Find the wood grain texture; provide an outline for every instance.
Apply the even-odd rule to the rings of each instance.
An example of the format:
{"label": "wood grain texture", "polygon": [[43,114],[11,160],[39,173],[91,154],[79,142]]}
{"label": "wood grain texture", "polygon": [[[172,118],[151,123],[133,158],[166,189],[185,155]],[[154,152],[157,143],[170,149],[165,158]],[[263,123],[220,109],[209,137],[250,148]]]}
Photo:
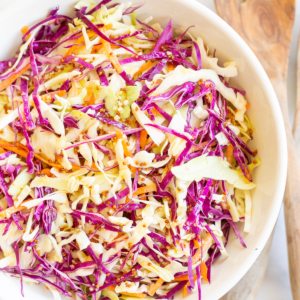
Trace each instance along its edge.
{"label": "wood grain texture", "polygon": [[[295,11],[295,0],[246,0],[243,4],[235,0],[215,0],[215,2],[218,14],[230,25],[235,29],[251,48],[263,66],[271,81],[279,101],[284,120],[287,138],[288,148],[288,174],[285,195],[285,216],[287,236],[289,267],[291,286],[294,300],[300,300],[300,254],[299,256],[300,239],[300,169],[295,145],[289,122],[287,100],[287,89],[286,85],[288,61]],[[237,297],[233,299],[244,299]]]}
{"label": "wood grain texture", "polygon": [[300,35],[299,37],[298,43],[297,58],[297,91],[296,98],[297,96],[296,102],[295,121],[294,120],[293,132],[296,149],[299,159],[300,157]]}

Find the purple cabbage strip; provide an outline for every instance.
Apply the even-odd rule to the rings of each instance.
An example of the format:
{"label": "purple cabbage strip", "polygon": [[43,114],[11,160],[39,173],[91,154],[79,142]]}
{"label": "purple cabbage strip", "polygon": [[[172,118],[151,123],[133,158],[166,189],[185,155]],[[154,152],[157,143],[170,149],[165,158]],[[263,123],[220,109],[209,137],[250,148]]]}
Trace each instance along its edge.
{"label": "purple cabbage strip", "polygon": [[[98,142],[104,140],[108,140],[116,136],[116,133],[113,133],[109,134],[95,138],[90,139],[82,141],[82,142],[75,144],[71,145],[64,149],[67,150],[76,147],[79,145],[86,143],[93,142]],[[143,128],[133,128],[131,129],[127,129],[123,131],[122,130],[122,134],[128,135],[133,134],[134,134],[143,130]]]}
{"label": "purple cabbage strip", "polygon": [[55,16],[51,16],[38,23],[33,26],[24,34],[22,38],[23,40],[24,41],[25,41],[27,36],[36,28],[43,24],[48,22],[52,20],[56,20],[60,18],[69,20],[71,21],[72,19],[70,17],[62,15],[53,15]]}
{"label": "purple cabbage strip", "polygon": [[114,42],[114,41],[110,39],[98,29],[96,25],[95,25],[85,16],[80,12],[78,11],[76,15],[80,19],[89,27],[100,37],[104,40],[110,43],[118,46],[125,49],[126,50],[130,52],[134,55],[136,55],[137,54],[126,47],[121,44],[118,44]]}
{"label": "purple cabbage strip", "polygon": [[126,9],[123,13],[123,15],[131,14],[132,13],[136,10],[145,5],[145,3],[144,3],[140,5],[135,7],[130,7]]}
{"label": "purple cabbage strip", "polygon": [[102,5],[105,5],[112,1],[113,0],[103,0],[99,3],[92,9],[85,14],[90,15],[100,9]]}
{"label": "purple cabbage strip", "polygon": [[160,51],[162,46],[170,40],[170,36],[172,40],[172,29],[171,20],[170,20],[167,25],[158,39],[156,44],[155,45],[152,51],[152,53],[154,53]]}
{"label": "purple cabbage strip", "polygon": [[28,81],[23,78],[21,78],[21,90],[23,102],[24,109],[24,113],[26,120],[26,125],[29,130],[31,130],[35,128],[35,124],[34,123],[30,112],[30,108],[28,98]]}
{"label": "purple cabbage strip", "polygon": [[45,232],[46,234],[50,234],[52,222],[56,220],[57,216],[57,210],[55,206],[54,205],[54,201],[52,200],[48,201],[46,201],[46,203],[45,208],[44,208],[42,217],[44,225]]}
{"label": "purple cabbage strip", "polygon": [[89,109],[96,111],[96,112],[100,110],[100,109],[105,107],[105,104],[103,103],[101,104],[97,104],[93,105],[83,106],[78,104],[74,105],[72,105],[72,108],[74,108],[81,111],[82,112],[86,113]]}
{"label": "purple cabbage strip", "polygon": [[24,68],[30,63],[30,61],[29,57],[27,57],[23,59],[22,58],[18,65],[14,70],[10,72],[5,75],[0,76],[0,80],[6,79],[12,75],[17,73],[21,71]]}
{"label": "purple cabbage strip", "polygon": [[0,160],[3,160],[8,157],[12,154],[14,153],[11,151],[7,151],[7,152],[0,154]]}
{"label": "purple cabbage strip", "polygon": [[88,114],[88,116],[93,117],[91,118],[96,118],[98,120],[102,122],[121,129],[125,130],[127,127],[126,125],[120,122],[114,120],[108,119],[104,117],[95,115]]}
{"label": "purple cabbage strip", "polygon": [[152,105],[158,112],[160,114],[170,123],[173,117],[171,116],[162,109],[155,103],[152,104]]}
{"label": "purple cabbage strip", "polygon": [[11,59],[4,61],[0,61],[0,74],[4,72],[12,66],[16,62],[17,58],[11,58]]}
{"label": "purple cabbage strip", "polygon": [[33,43],[31,43],[30,48],[30,60],[31,68],[33,75],[34,86],[34,90],[32,93],[33,100],[36,108],[38,112],[39,118],[39,123],[43,125],[48,125],[49,123],[48,121],[44,119],[41,113],[38,96],[39,82],[39,74],[37,66],[32,47]]}
{"label": "purple cabbage strip", "polygon": [[94,66],[92,64],[88,63],[82,59],[74,56],[66,56],[68,57],[64,57],[61,62],[64,63],[68,64],[69,63],[75,63],[79,64],[88,69],[94,70]]}
{"label": "purple cabbage strip", "polygon": [[106,76],[102,67],[101,66],[97,68],[96,71],[99,76],[101,86],[108,86],[109,84],[108,80]]}
{"label": "purple cabbage strip", "polygon": [[127,188],[126,188],[118,193],[116,196],[117,197],[112,197],[107,200],[98,206],[97,211],[99,212],[107,207],[111,207],[117,202],[128,195],[129,195],[130,190],[128,186]]}
{"label": "purple cabbage strip", "polygon": [[26,158],[26,162],[28,166],[28,168],[27,172],[32,174],[33,172],[34,174],[34,165],[33,161],[34,155],[34,150],[31,145],[28,132],[24,123],[22,115],[20,111],[19,103],[17,101],[18,109],[19,119],[22,126],[24,136],[26,140],[27,147],[29,151]]}
{"label": "purple cabbage strip", "polygon": [[[193,91],[194,91],[196,85],[195,83],[187,82],[180,86],[177,86],[173,88],[169,91],[163,94],[147,98],[144,104],[141,108],[141,110],[146,110],[149,106],[150,104],[158,102],[163,102],[167,101],[171,99],[175,96],[179,94],[181,94],[179,98],[181,99],[182,98],[187,94]],[[176,103],[178,101],[177,99]]]}

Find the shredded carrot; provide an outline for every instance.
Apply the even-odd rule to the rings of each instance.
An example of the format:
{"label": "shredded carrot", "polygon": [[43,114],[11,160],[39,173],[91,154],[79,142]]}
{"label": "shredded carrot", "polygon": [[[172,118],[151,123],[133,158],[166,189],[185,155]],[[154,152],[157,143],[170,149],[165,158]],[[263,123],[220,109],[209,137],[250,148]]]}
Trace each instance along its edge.
{"label": "shredded carrot", "polygon": [[[207,270],[208,270],[206,265],[205,262],[202,262],[200,266],[200,270],[202,278],[203,279],[208,282],[207,274]],[[189,282],[184,286],[183,291],[183,297],[184,299],[187,294],[187,288],[190,283]],[[196,274],[193,278],[194,282],[197,280],[197,276]],[[187,277],[185,280],[189,280],[188,277],[188,275],[183,275]],[[176,278],[175,279],[176,281]]]}
{"label": "shredded carrot", "polygon": [[208,269],[205,263],[206,262],[202,262],[201,266],[200,270],[201,268],[201,275],[204,280],[208,282],[208,278],[207,275]]}
{"label": "shredded carrot", "polygon": [[117,131],[116,134],[117,139],[123,139],[123,136],[121,132],[119,131]]}
{"label": "shredded carrot", "polygon": [[[7,217],[7,216],[15,213],[24,209],[26,209],[26,207],[21,205],[17,207],[13,206],[6,209],[0,212],[0,217],[3,218]],[[32,198],[27,200],[26,200],[21,203],[23,203],[33,200]]]}
{"label": "shredded carrot", "polygon": [[92,81],[88,84],[87,89],[87,94],[85,100],[84,100],[86,105],[88,106],[89,105],[94,105],[95,103],[96,98],[95,100],[94,89],[94,82]]}
{"label": "shredded carrot", "polygon": [[29,64],[26,66],[21,70],[17,73],[13,74],[9,77],[1,82],[0,85],[0,91],[2,91],[12,84],[12,83],[22,75],[30,68],[30,64]]}
{"label": "shredded carrot", "polygon": [[105,30],[109,30],[112,29],[113,25],[112,23],[108,23],[110,24],[106,24],[104,27]]}
{"label": "shredded carrot", "polygon": [[[5,149],[10,150],[15,153],[25,158],[27,158],[27,155],[29,151],[28,148],[24,145],[18,142],[17,145],[14,145],[0,140],[0,147],[1,147]],[[34,153],[34,156],[38,159],[49,165],[58,169],[62,169],[64,168],[62,165],[51,162],[44,158],[40,155],[36,153]],[[81,168],[80,167],[74,164],[72,164],[73,166],[72,168],[76,170]]]}
{"label": "shredded carrot", "polygon": [[250,104],[246,103],[248,104],[245,105],[247,110],[248,109],[250,108]]}
{"label": "shredded carrot", "polygon": [[[82,46],[76,45],[75,45],[71,47],[67,52],[64,57],[70,56],[74,51],[81,47]],[[84,37],[83,35],[81,36],[77,39],[76,40],[74,43],[75,44],[79,44],[83,42],[84,42]],[[93,37],[97,34],[93,31],[89,31],[91,32],[87,32],[88,37]]]}
{"label": "shredded carrot", "polygon": [[126,197],[125,203],[128,203],[130,201],[129,197]]}
{"label": "shredded carrot", "polygon": [[144,131],[141,131],[140,138],[140,145],[141,149],[144,149],[146,145],[147,139],[147,137],[148,135],[146,130],[142,130]]}
{"label": "shredded carrot", "polygon": [[147,63],[143,64],[139,70],[135,73],[133,77],[135,77],[140,75],[144,72],[150,69],[154,64],[152,61],[148,61]]}
{"label": "shredded carrot", "polygon": [[175,68],[175,66],[171,63],[169,63],[166,70],[167,70],[168,73],[174,70]]}
{"label": "shredded carrot", "polygon": [[111,62],[113,66],[117,71],[119,73],[121,73],[123,70],[119,62],[112,51],[110,43],[105,40],[102,40],[104,51],[105,49],[106,54]]}
{"label": "shredded carrot", "polygon": [[126,295],[138,298],[145,298],[147,295],[143,293],[132,293],[122,292],[123,295]]}
{"label": "shredded carrot", "polygon": [[3,218],[7,217],[7,216],[15,213],[24,209],[26,209],[26,207],[24,206],[20,206],[16,208],[17,207],[12,206],[12,207],[6,209],[0,212],[0,217]]}
{"label": "shredded carrot", "polygon": [[65,96],[66,92],[65,90],[59,90],[57,91],[51,92],[47,94],[41,96],[41,100],[45,101],[47,100],[47,96],[50,95],[56,95],[60,97],[61,97]]}
{"label": "shredded carrot", "polygon": [[28,26],[23,26],[25,27],[22,27],[21,31],[23,34],[23,35],[27,33],[29,29]]}
{"label": "shredded carrot", "polygon": [[115,286],[110,286],[106,288],[106,289],[110,290],[115,291]]}
{"label": "shredded carrot", "polygon": [[175,277],[173,281],[172,279],[172,282],[182,281],[189,280],[188,275],[181,275],[183,276]]}
{"label": "shredded carrot", "polygon": [[202,239],[202,245],[198,249],[192,258],[192,264],[194,264],[198,262],[201,258],[203,253],[204,254],[205,254],[214,241],[211,235],[209,234],[208,233],[206,237],[203,241]]}
{"label": "shredded carrot", "polygon": [[0,140],[0,147],[5,149],[8,150],[9,150],[25,158],[27,157],[28,151],[27,152],[23,149],[20,147],[9,143],[4,141]]}
{"label": "shredded carrot", "polygon": [[199,248],[200,246],[199,242],[197,240],[193,240],[194,244],[195,249],[196,248]]}
{"label": "shredded carrot", "polygon": [[155,191],[157,191],[156,185],[154,184],[149,184],[151,185],[144,186],[137,189],[133,194],[133,196],[144,194]]}
{"label": "shredded carrot", "polygon": [[49,177],[53,176],[53,174],[49,171],[52,169],[48,168],[46,168],[42,170],[41,169],[40,173]]}
{"label": "shredded carrot", "polygon": [[[29,30],[28,26],[24,26],[21,30],[21,31],[23,34],[24,36],[28,31]],[[31,36],[30,32],[26,38],[27,41]]]}
{"label": "shredded carrot", "polygon": [[155,116],[159,115],[159,113],[154,107],[152,110],[151,108],[151,113]]}
{"label": "shredded carrot", "polygon": [[127,157],[133,157],[133,154],[129,151],[127,147],[126,142],[125,140],[122,140],[122,144],[124,151],[124,155]]}
{"label": "shredded carrot", "polygon": [[138,196],[140,197],[139,198],[142,200],[146,200],[147,199],[146,196],[147,198],[146,194],[142,194]]}
{"label": "shredded carrot", "polygon": [[227,147],[227,161],[231,164],[233,160],[233,145],[231,144],[230,143]]}
{"label": "shredded carrot", "polygon": [[183,297],[184,299],[187,293],[187,286],[184,286],[183,291]]}
{"label": "shredded carrot", "polygon": [[151,296],[153,296],[160,287],[164,282],[164,280],[160,278],[159,278],[156,283],[152,286],[150,288],[148,294]]}
{"label": "shredded carrot", "polygon": [[[106,53],[106,54],[114,67],[117,71],[119,73],[120,73],[124,70],[123,69],[115,56],[112,51],[111,44],[105,40],[103,38],[102,40],[102,44],[104,49]],[[102,33],[105,34],[105,31],[108,30],[109,26],[108,27],[104,27],[102,30]],[[112,24],[107,24],[110,25]]]}

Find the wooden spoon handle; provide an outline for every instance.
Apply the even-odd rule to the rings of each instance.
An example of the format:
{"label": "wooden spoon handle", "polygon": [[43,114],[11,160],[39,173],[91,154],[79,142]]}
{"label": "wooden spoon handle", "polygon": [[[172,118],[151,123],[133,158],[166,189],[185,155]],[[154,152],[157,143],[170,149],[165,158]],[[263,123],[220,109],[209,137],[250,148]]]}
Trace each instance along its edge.
{"label": "wooden spoon handle", "polygon": [[296,105],[295,119],[294,121],[293,132],[296,149],[299,158],[300,156],[300,35],[299,38],[298,42],[297,61],[297,86]]}
{"label": "wooden spoon handle", "polygon": [[224,296],[219,300],[255,300],[262,282],[266,269],[268,261],[269,254],[271,247],[274,231],[274,230],[263,250],[255,262],[242,279]]}
{"label": "wooden spoon handle", "polygon": [[284,206],[285,208],[285,217],[287,240],[288,255],[290,280],[293,297],[294,300],[300,300],[300,258],[299,254],[300,244],[300,219],[299,215],[300,209],[300,168],[296,149],[289,121],[287,102],[282,100],[287,98],[286,96],[286,86],[284,82],[273,85],[277,95],[281,108],[284,119],[288,146],[288,172],[286,185]]}

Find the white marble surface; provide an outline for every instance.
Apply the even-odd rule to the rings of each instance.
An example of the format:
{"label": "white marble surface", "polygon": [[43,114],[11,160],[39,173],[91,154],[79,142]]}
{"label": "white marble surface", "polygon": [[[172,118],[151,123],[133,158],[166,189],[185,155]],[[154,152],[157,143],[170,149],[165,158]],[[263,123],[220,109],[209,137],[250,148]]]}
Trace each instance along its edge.
{"label": "white marble surface", "polygon": [[[285,232],[284,213],[282,208],[277,222],[267,269],[265,277],[256,300],[270,300],[268,299],[277,300],[292,300],[289,278],[287,257],[286,236]],[[300,25],[300,8],[298,4],[298,9],[296,9],[296,15],[290,59],[289,65],[288,84],[288,95],[289,103],[290,121],[293,122],[294,116],[296,96],[296,59],[297,47]],[[197,0],[215,12],[216,12],[213,0]],[[6,0],[0,0],[0,10],[14,1],[12,0],[8,1]],[[246,300],[245,298],[240,300]]]}

